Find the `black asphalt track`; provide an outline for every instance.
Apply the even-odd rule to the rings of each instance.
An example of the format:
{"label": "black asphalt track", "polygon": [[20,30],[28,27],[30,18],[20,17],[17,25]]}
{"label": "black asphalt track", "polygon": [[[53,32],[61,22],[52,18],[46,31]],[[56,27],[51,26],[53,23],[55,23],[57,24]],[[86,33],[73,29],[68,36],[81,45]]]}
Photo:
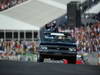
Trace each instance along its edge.
{"label": "black asphalt track", "polygon": [[68,64],[55,64],[51,63],[53,64],[47,63],[39,63],[25,62],[18,62],[4,61],[0,61],[0,75],[100,75],[100,66],[96,66],[84,65]]}

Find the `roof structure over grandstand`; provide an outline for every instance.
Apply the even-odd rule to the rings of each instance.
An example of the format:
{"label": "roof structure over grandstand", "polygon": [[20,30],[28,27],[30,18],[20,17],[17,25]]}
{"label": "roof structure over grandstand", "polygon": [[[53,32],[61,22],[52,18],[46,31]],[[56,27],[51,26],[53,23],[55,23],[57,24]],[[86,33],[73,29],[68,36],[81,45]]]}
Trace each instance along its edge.
{"label": "roof structure over grandstand", "polygon": [[96,14],[100,12],[100,1],[98,4],[94,6],[90,9],[85,12],[86,13],[95,13]]}
{"label": "roof structure over grandstand", "polygon": [[35,26],[33,26],[29,24],[27,24],[25,23],[11,18],[0,14],[0,30],[39,30],[39,28]]}
{"label": "roof structure over grandstand", "polygon": [[[0,12],[0,14],[7,16],[12,18],[13,21],[13,18],[15,23],[15,20],[19,20],[16,22],[20,21],[21,24],[18,25],[22,25],[20,26],[25,27],[22,22],[24,22],[24,25],[26,22],[26,26],[28,24],[32,25],[36,25],[39,29],[40,28],[47,23],[50,22],[55,19],[61,16],[66,13],[66,11],[67,7],[66,9],[67,3],[69,3],[71,1],[79,1],[83,2],[86,0],[31,0],[27,1],[21,4],[14,7],[8,9],[2,12]],[[3,23],[7,25],[7,27],[9,27],[8,24],[10,23],[6,22],[8,23]],[[8,21],[8,18],[7,19]]]}

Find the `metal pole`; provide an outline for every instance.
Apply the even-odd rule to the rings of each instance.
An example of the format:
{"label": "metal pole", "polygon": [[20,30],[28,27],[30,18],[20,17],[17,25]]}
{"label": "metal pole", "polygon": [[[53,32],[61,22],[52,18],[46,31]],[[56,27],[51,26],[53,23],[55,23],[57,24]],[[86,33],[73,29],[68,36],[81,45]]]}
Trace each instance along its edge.
{"label": "metal pole", "polygon": [[24,29],[24,40],[26,40],[26,31]]}
{"label": "metal pole", "polygon": [[4,30],[4,39],[6,42],[6,30]]}
{"label": "metal pole", "polygon": [[18,31],[18,41],[20,41],[20,31]]}
{"label": "metal pole", "polygon": [[32,41],[34,41],[34,31],[32,31]]}
{"label": "metal pole", "polygon": [[14,40],[14,31],[12,31],[12,40]]}

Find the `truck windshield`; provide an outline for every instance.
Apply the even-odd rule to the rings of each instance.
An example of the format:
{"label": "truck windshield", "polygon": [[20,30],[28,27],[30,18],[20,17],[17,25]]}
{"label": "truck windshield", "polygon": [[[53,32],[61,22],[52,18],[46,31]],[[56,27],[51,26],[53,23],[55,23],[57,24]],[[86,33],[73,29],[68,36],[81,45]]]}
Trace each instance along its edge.
{"label": "truck windshield", "polygon": [[53,42],[51,41],[60,42],[67,42],[65,41],[70,42],[76,41],[73,39],[75,38],[72,38],[70,33],[44,33],[44,41],[49,41]]}

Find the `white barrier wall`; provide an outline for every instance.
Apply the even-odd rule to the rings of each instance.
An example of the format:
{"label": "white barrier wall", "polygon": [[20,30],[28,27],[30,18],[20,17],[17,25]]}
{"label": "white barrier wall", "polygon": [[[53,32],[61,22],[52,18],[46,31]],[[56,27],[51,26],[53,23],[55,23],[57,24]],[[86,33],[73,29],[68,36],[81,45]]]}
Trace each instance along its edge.
{"label": "white barrier wall", "polygon": [[23,55],[11,56],[0,56],[0,60],[4,60],[15,61],[20,61],[29,62],[27,61],[33,62],[37,62],[38,59],[37,54],[31,54],[27,55]]}

